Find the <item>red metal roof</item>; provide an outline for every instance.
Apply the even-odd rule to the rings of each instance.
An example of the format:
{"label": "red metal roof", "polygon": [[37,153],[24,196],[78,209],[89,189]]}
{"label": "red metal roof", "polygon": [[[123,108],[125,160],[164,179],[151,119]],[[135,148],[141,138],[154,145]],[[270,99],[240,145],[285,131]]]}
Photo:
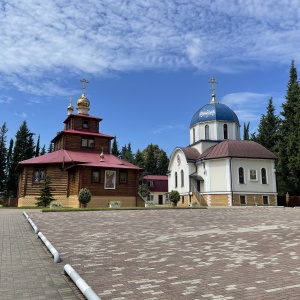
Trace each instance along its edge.
{"label": "red metal roof", "polygon": [[97,117],[84,114],[70,114],[72,115],[68,115],[68,116],[64,122],[62,123],[67,123],[68,120],[72,117],[78,117],[88,119],[88,118],[90,119],[94,119],[100,122],[101,121],[104,119]]}
{"label": "red metal roof", "polygon": [[153,186],[149,186],[149,190],[152,192],[162,192],[167,193],[168,191],[168,176],[164,175],[147,175],[143,177],[143,183],[147,184],[149,181],[153,181]]}
{"label": "red metal roof", "polygon": [[53,138],[51,142],[53,142],[60,136],[66,133],[69,134],[80,134],[82,137],[82,135],[98,137],[102,137],[110,139],[112,139],[115,137],[105,134],[96,132],[86,131],[77,130],[69,129],[65,129],[67,130],[63,130],[60,132],[58,134],[55,138]]}
{"label": "red metal roof", "polygon": [[71,162],[75,165],[83,166],[102,167],[133,169],[142,170],[142,169],[128,162],[118,158],[111,154],[104,154],[104,162],[100,162],[100,153],[84,151],[66,150],[58,150],[53,152],[37,157],[26,160],[20,162],[19,165],[38,164],[50,164],[65,163],[69,166]]}
{"label": "red metal roof", "polygon": [[225,157],[232,157],[249,158],[272,159],[276,159],[276,156],[267,149],[261,145],[257,143],[252,141],[236,140],[227,140],[220,143],[209,148],[200,155],[199,159],[209,159]]}

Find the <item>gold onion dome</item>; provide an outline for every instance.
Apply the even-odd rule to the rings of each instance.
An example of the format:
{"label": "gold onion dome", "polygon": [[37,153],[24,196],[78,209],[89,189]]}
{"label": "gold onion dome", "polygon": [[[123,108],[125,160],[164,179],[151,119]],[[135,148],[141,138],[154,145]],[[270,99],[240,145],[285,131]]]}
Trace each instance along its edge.
{"label": "gold onion dome", "polygon": [[88,99],[85,95],[86,94],[82,94],[82,95],[77,101],[77,108],[82,108],[89,109],[90,105],[90,101]]}
{"label": "gold onion dome", "polygon": [[67,108],[67,110],[69,110],[73,111],[74,109],[73,105],[71,104],[73,103],[70,103]]}

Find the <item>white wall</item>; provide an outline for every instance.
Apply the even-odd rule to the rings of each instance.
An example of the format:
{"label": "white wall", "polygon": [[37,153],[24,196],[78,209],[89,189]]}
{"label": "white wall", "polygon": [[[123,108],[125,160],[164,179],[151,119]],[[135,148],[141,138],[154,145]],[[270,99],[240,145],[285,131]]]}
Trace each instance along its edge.
{"label": "white wall", "polygon": [[[232,161],[232,167],[233,187],[234,191],[248,192],[252,191],[261,193],[265,192],[265,193],[269,192],[276,193],[275,164],[275,160],[259,159],[241,159],[233,158]],[[239,184],[238,168],[244,167],[244,172],[245,184]],[[267,184],[262,184],[261,171],[262,167],[266,169],[267,180]],[[257,180],[250,180],[250,170],[256,170]]]}

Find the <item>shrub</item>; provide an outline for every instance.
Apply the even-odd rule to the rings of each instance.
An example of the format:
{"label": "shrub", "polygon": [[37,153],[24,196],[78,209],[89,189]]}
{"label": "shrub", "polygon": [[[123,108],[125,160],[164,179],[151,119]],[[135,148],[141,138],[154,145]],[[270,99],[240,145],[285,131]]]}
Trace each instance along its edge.
{"label": "shrub", "polygon": [[178,203],[180,199],[180,195],[178,191],[174,190],[172,190],[169,194],[169,199],[172,203],[176,204]]}
{"label": "shrub", "polygon": [[82,188],[79,192],[78,197],[79,202],[82,204],[86,204],[90,202],[92,195],[90,191],[86,188]]}

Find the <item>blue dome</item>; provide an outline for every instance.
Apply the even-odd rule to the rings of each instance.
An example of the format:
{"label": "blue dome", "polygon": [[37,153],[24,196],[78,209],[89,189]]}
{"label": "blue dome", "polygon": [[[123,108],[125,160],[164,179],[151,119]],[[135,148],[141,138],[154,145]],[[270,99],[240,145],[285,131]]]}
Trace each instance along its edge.
{"label": "blue dome", "polygon": [[236,114],[227,106],[223,104],[217,102],[215,103],[208,104],[204,106],[197,111],[192,118],[190,125],[190,127],[191,127],[198,123],[201,123],[209,121],[217,121],[234,122],[238,124],[239,126],[239,120]]}

